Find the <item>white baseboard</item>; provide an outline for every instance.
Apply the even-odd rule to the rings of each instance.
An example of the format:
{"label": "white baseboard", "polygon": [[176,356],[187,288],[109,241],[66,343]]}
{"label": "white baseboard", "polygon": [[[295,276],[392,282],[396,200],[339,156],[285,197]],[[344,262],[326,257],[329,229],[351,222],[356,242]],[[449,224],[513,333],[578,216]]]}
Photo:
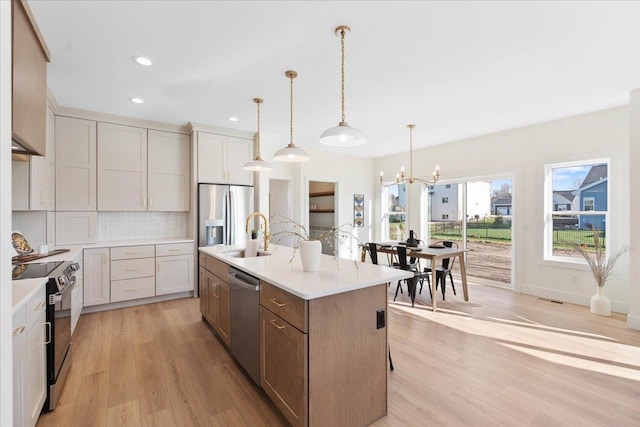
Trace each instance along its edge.
{"label": "white baseboard", "polygon": [[122,308],[159,302],[188,297],[193,297],[194,293],[193,291],[184,292],[153,297],[105,304],[92,306],[87,306],[82,309],[82,314],[92,313],[97,312]]}
{"label": "white baseboard", "polygon": [[[548,299],[590,307],[590,302],[591,296],[587,296],[578,294],[558,291],[551,289],[525,285],[521,289],[521,293]],[[611,307],[613,312],[627,314],[628,312],[628,303],[619,301],[611,300]]]}
{"label": "white baseboard", "polygon": [[628,328],[633,329],[640,330],[640,316],[638,315],[633,315],[629,314],[627,318],[627,324]]}

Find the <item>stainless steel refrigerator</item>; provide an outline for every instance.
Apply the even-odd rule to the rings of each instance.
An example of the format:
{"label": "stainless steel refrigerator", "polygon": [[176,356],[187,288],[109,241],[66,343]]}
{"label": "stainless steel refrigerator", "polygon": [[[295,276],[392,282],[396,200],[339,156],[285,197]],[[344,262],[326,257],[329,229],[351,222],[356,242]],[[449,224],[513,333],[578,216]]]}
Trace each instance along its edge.
{"label": "stainless steel refrigerator", "polygon": [[246,243],[245,221],[249,214],[253,212],[254,202],[254,187],[244,186],[205,184],[199,184],[198,195],[198,208],[199,212],[198,221],[198,247],[223,244],[228,245],[242,245]]}

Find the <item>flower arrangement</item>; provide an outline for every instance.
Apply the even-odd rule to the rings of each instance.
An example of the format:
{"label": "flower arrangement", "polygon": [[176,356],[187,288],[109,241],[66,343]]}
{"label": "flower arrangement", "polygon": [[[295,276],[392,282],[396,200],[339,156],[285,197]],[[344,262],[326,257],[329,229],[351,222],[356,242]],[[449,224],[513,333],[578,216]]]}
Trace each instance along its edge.
{"label": "flower arrangement", "polygon": [[[355,239],[357,243],[362,244],[353,232],[354,227],[350,224],[344,224],[338,227],[332,227],[316,236],[312,239],[306,227],[291,219],[279,214],[274,214],[270,219],[271,227],[284,224],[288,227],[271,235],[271,241],[277,244],[281,240],[288,238],[293,239],[293,253],[290,262],[292,262],[299,247],[301,241],[317,240],[327,242],[333,253],[336,263],[339,268],[338,248],[351,239]],[[349,246],[350,251],[352,251],[351,247]]]}
{"label": "flower arrangement", "polygon": [[587,245],[570,242],[570,245],[585,259],[589,266],[599,288],[603,288],[607,280],[618,259],[624,254],[631,250],[630,246],[625,246],[611,254],[607,260],[606,252],[601,239],[599,230],[590,225],[589,228],[593,233],[594,250],[592,256],[592,251],[588,250]]}

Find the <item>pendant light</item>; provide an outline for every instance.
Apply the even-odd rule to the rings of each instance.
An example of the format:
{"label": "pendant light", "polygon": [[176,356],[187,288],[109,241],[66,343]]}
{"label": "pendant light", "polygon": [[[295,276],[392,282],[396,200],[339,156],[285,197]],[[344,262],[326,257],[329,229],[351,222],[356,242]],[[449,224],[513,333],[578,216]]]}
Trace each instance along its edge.
{"label": "pendant light", "polygon": [[257,153],[254,160],[249,161],[244,164],[244,169],[247,170],[261,172],[263,171],[266,172],[272,171],[272,166],[261,158],[260,147],[260,106],[262,102],[263,104],[263,99],[259,98],[252,99],[257,106],[257,126],[256,143],[256,147]]}
{"label": "pendant light", "polygon": [[297,71],[290,70],[285,72],[285,76],[290,79],[290,141],[287,147],[281,149],[276,152],[273,159],[277,161],[288,162],[301,162],[309,160],[309,157],[306,151],[295,146],[293,142],[293,79],[297,77]]}
{"label": "pendant light", "polygon": [[367,142],[362,131],[356,128],[348,126],[345,117],[345,36],[351,33],[351,29],[347,26],[340,26],[335,29],[335,34],[340,37],[341,41],[341,120],[337,126],[327,129],[321,136],[319,142],[324,145],[342,147],[347,147],[361,145]]}
{"label": "pendant light", "polygon": [[399,184],[403,184],[407,183],[412,184],[415,182],[419,182],[427,186],[434,185],[437,183],[440,177],[440,171],[438,165],[433,172],[431,179],[426,179],[415,177],[413,175],[413,156],[412,141],[413,129],[415,128],[415,124],[408,124],[407,126],[410,132],[410,149],[409,154],[410,158],[409,167],[409,177],[406,176],[404,167],[401,167],[400,173],[396,175],[395,181],[384,184],[384,175],[381,171],[379,179],[380,183],[383,187],[387,187]]}

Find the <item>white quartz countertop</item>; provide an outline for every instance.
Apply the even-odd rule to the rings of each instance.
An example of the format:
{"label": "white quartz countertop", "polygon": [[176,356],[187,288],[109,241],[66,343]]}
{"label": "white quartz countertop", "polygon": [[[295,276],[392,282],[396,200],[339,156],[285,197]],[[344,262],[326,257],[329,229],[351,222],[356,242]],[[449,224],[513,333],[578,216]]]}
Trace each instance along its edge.
{"label": "white quartz countertop", "polygon": [[306,300],[337,294],[412,277],[412,273],[397,269],[344,259],[339,259],[337,264],[334,256],[322,255],[319,271],[315,272],[303,272],[298,250],[292,260],[293,248],[276,245],[269,245],[271,255],[247,258],[237,258],[225,252],[231,252],[243,249],[245,247],[219,245],[199,248],[200,252],[214,257],[232,266],[268,282],[288,292]]}
{"label": "white quartz countertop", "polygon": [[16,280],[12,281],[12,307],[14,313],[32,296],[45,285],[48,280],[47,278],[34,278],[30,279]]}

